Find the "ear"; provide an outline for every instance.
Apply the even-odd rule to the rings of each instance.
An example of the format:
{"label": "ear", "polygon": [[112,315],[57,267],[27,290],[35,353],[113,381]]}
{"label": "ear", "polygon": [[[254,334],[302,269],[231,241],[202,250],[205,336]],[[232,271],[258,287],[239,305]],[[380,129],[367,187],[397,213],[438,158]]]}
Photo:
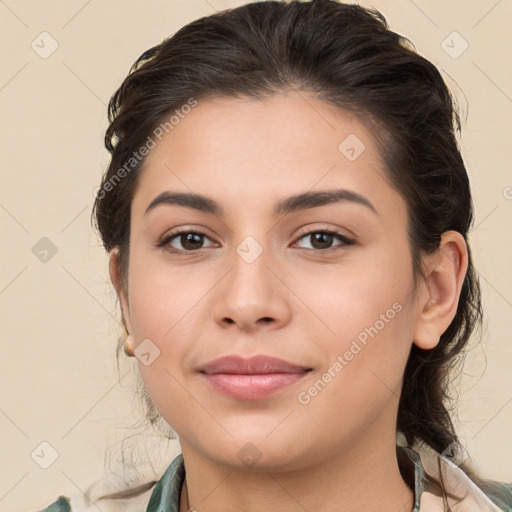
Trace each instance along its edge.
{"label": "ear", "polygon": [[117,296],[121,306],[122,317],[128,333],[129,334],[133,333],[129,311],[129,305],[127,296],[121,274],[119,262],[119,248],[116,247],[111,250],[109,257],[109,272],[111,281],[116,291]]}
{"label": "ear", "polygon": [[428,350],[436,347],[441,336],[449,326],[455,316],[462,286],[468,268],[468,255],[466,242],[461,234],[455,231],[447,231],[442,235],[439,249],[428,264],[428,273],[425,278],[425,282],[427,291],[422,296],[419,306],[421,310],[417,319],[414,334],[414,343],[420,348]]}

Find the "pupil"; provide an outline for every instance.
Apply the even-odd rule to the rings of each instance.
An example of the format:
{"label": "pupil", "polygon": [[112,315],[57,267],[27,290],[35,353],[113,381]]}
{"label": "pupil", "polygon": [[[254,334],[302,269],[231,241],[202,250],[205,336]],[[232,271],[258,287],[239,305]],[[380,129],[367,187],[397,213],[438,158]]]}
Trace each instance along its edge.
{"label": "pupil", "polygon": [[[324,248],[329,246],[333,235],[326,233],[317,233],[313,235],[314,242],[320,241],[320,247],[315,247],[318,248]],[[324,240],[324,244],[322,245],[321,237],[327,237],[327,241]],[[315,246],[315,243],[313,243],[313,246]]]}
{"label": "pupil", "polygon": [[[201,241],[200,237],[203,236],[198,234],[193,233],[189,233],[185,235],[182,235],[182,243],[183,247],[187,248],[187,244],[190,244],[192,249],[197,248],[197,245],[201,246]],[[195,239],[196,245],[194,245],[194,237]],[[185,243],[183,243],[183,239],[185,239]]]}

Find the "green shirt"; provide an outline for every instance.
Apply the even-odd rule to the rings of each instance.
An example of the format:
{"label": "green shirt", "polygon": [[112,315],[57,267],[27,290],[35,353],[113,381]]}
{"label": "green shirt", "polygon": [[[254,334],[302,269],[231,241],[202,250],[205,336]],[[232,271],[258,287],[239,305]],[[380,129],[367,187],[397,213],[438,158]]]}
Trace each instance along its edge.
{"label": "green shirt", "polygon": [[[458,512],[476,512],[484,511],[495,512],[499,511],[512,512],[512,484],[487,480],[485,487],[480,488],[470,481],[463,471],[445,457],[442,457],[444,482],[446,491],[451,492],[458,496],[465,496],[461,501],[448,501],[449,505]],[[418,452],[408,447],[397,446],[397,453],[399,466],[404,479],[414,492],[414,501],[413,512],[431,512],[444,511],[443,501],[438,495],[435,484],[432,483],[432,476],[436,477],[433,461],[437,463],[436,452],[427,453],[420,456]],[[141,512],[179,512],[180,499],[182,486],[185,478],[185,468],[182,454],[178,454],[170,464],[152,490],[148,490],[149,500],[146,508],[137,509]],[[83,512],[74,508],[70,499],[61,495],[56,501],[39,512]],[[108,510],[136,510],[128,506],[129,499],[116,500],[119,508],[115,507]],[[98,509],[93,503],[90,510]],[[102,509],[101,502],[97,504]]]}

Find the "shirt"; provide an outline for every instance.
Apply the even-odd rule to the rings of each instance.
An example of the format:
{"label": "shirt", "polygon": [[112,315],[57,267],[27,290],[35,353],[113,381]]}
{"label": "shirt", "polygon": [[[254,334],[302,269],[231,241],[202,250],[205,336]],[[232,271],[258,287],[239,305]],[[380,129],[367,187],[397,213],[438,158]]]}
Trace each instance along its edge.
{"label": "shirt", "polygon": [[[490,480],[486,480],[485,488],[480,488],[450,459],[428,448],[424,448],[420,451],[409,447],[397,446],[397,457],[402,476],[414,492],[414,503],[412,512],[445,512],[443,500],[432,479],[439,481],[438,459],[442,467],[445,490],[450,495],[447,499],[450,507],[458,512],[512,512],[512,484]],[[73,498],[61,496],[53,503],[39,512],[98,512],[98,507],[104,512],[179,512],[181,492],[186,473],[182,453],[176,456],[155,485],[136,497],[101,500],[99,496],[91,496],[84,498],[82,493]]]}

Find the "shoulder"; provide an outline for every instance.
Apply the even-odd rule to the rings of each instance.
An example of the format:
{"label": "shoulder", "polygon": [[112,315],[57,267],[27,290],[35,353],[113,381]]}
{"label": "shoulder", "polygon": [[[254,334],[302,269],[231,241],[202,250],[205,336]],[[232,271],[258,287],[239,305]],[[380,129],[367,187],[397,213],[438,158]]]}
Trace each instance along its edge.
{"label": "shoulder", "polygon": [[506,512],[512,512],[512,482],[510,483],[500,482],[492,480],[485,480],[480,483],[479,487],[485,494],[488,497],[502,510]]}
{"label": "shoulder", "polygon": [[158,501],[159,495],[163,490],[178,485],[178,479],[183,473],[183,457],[181,452],[175,452],[171,454],[172,461],[169,465],[169,459],[155,462],[150,471],[143,471],[139,468],[135,473],[119,471],[114,473],[107,477],[104,475],[85,488],[62,494],[53,502],[44,508],[38,508],[36,512],[99,512],[145,512],[151,499]]}
{"label": "shoulder", "polygon": [[70,501],[70,499],[64,496],[60,496],[57,500],[45,508],[38,512],[72,512]]}
{"label": "shoulder", "polygon": [[138,512],[145,511],[155,485],[156,481],[150,481],[136,487],[119,489],[107,486],[104,482],[97,482],[88,488],[84,493],[78,492],[69,496],[60,495],[52,504],[36,512],[97,512],[99,509],[102,512]]}

